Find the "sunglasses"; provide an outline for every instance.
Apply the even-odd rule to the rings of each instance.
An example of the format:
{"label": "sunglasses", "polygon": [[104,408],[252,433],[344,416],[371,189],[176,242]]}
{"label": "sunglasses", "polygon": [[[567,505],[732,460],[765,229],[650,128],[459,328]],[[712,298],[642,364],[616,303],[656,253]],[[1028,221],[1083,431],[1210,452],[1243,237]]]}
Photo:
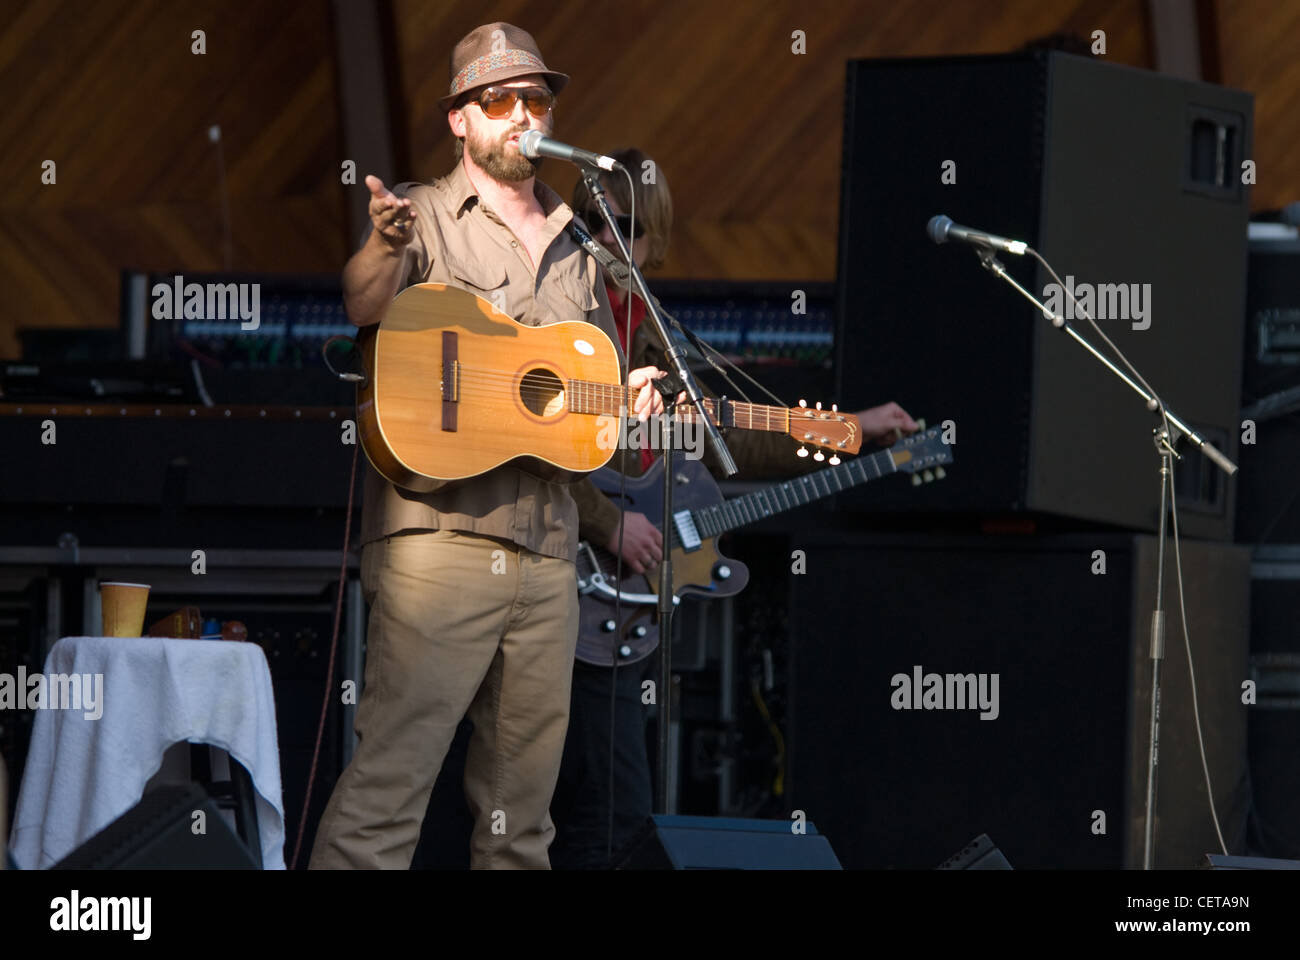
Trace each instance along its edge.
{"label": "sunglasses", "polygon": [[556,96],[547,88],[537,86],[518,88],[490,86],[468,102],[476,102],[488,118],[498,120],[508,118],[513,114],[516,102],[522,100],[527,111],[537,118],[545,118],[553,108]]}
{"label": "sunglasses", "polygon": [[[635,230],[633,231],[632,218],[628,215],[615,215],[614,219],[621,234],[626,238],[630,236],[634,240],[644,236],[646,232],[643,222],[639,221],[635,224]],[[590,226],[592,230],[598,233],[606,223],[596,208],[586,208],[581,215],[584,221]]]}

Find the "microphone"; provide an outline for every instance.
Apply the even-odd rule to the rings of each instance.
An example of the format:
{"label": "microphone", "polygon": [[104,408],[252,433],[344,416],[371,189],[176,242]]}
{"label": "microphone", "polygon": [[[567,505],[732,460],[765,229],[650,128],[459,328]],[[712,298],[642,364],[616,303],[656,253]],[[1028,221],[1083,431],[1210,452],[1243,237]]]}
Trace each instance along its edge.
{"label": "microphone", "polygon": [[519,149],[522,155],[529,158],[549,157],[595,167],[608,171],[623,170],[624,166],[612,158],[575,147],[549,137],[538,130],[529,130],[522,134],[518,141]]}
{"label": "microphone", "polygon": [[927,225],[927,234],[937,244],[945,243],[950,239],[978,246],[989,247],[1011,254],[1022,255],[1027,251],[1027,244],[1022,241],[1015,241],[974,229],[958,225],[945,215],[938,215],[930,219]]}

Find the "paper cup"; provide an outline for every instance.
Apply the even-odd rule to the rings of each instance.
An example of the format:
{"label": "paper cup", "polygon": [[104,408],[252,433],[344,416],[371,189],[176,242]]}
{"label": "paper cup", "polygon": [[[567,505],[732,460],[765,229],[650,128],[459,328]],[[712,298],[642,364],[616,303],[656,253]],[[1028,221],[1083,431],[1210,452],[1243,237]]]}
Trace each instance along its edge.
{"label": "paper cup", "polygon": [[144,584],[116,582],[102,582],[100,586],[103,637],[142,637],[150,586]]}

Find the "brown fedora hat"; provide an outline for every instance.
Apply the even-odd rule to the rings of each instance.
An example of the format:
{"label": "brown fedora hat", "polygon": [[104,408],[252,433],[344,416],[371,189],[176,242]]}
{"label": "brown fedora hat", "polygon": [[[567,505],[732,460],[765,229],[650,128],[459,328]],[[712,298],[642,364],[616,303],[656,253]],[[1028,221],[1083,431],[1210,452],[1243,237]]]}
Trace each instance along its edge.
{"label": "brown fedora hat", "polygon": [[544,76],[553,93],[559,93],[568,82],[569,76],[548,69],[533,38],[528,32],[505,22],[494,22],[477,27],[458,42],[450,59],[450,86],[448,95],[439,100],[439,109],[448,110],[460,95],[473,88],[535,74]]}

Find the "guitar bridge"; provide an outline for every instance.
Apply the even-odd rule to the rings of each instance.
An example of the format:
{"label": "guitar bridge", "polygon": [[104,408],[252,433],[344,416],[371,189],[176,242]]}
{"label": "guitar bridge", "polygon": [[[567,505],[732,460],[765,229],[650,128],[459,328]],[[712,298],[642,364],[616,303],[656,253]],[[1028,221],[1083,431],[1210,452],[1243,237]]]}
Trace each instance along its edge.
{"label": "guitar bridge", "polygon": [[457,332],[452,331],[442,331],[442,376],[441,380],[442,412],[441,424],[444,431],[453,432],[457,431],[457,420],[459,384],[459,371]]}

